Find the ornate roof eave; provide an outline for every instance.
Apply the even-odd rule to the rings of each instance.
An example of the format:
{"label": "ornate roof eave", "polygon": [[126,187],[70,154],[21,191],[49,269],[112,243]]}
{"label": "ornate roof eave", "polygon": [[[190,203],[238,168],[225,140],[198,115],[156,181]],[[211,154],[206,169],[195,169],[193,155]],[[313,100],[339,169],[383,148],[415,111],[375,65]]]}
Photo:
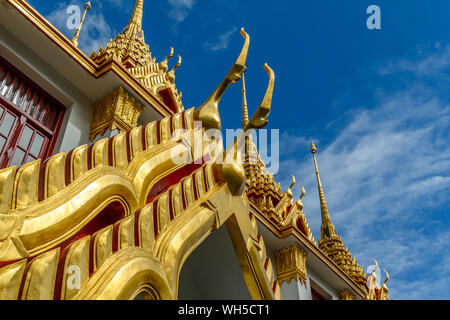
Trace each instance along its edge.
{"label": "ornate roof eave", "polygon": [[309,238],[294,226],[290,226],[285,228],[280,228],[259,210],[256,205],[250,202],[250,211],[256,216],[257,220],[261,223],[278,238],[281,239],[291,236],[295,237],[295,239],[299,241],[301,245],[320,260],[341,279],[358,295],[360,299],[365,299],[367,294],[359,285],[319,248],[308,239]]}
{"label": "ornate roof eave", "polygon": [[110,72],[114,73],[118,77],[128,86],[135,91],[137,95],[145,101],[149,105],[153,107],[155,111],[163,117],[174,115],[176,113],[158,99],[136,79],[121,65],[113,59],[100,66],[93,61],[55,27],[40,14],[28,3],[24,0],[4,0],[9,4],[59,48],[93,77],[99,78]]}

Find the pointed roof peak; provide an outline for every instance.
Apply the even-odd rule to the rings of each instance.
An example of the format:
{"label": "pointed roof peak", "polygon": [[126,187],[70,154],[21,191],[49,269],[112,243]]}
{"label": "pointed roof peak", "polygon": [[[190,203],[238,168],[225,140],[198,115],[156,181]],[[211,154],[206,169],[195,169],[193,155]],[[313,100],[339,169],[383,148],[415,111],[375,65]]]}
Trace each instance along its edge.
{"label": "pointed roof peak", "polygon": [[319,172],[316,156],[317,149],[313,142],[311,148],[311,152],[313,155],[314,162],[317,180],[321,211],[322,218],[321,235],[321,239],[328,238],[333,236],[337,236],[334,225],[332,223],[329,214],[322,185]]}
{"label": "pointed roof peak", "polygon": [[315,154],[317,152],[317,148],[314,143],[315,142],[312,142],[311,146],[311,150],[310,148],[312,154]]}
{"label": "pointed roof peak", "polygon": [[142,27],[143,15],[143,10],[144,0],[136,0],[132,15],[128,24],[122,32],[122,34],[124,34],[131,37],[144,38]]}

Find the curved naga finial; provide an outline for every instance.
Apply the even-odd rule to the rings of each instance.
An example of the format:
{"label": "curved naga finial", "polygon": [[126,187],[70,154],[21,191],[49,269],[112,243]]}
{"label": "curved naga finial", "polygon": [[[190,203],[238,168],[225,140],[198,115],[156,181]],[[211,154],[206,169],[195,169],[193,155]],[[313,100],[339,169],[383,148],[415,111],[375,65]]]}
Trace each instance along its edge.
{"label": "curved naga finial", "polygon": [[172,47],[170,47],[170,52],[168,56],[164,61],[168,62],[173,56],[174,54],[174,48]]}
{"label": "curved naga finial", "polygon": [[178,59],[178,61],[176,65],[174,67],[171,72],[175,72],[181,65],[182,63],[182,58],[179,54]]}
{"label": "curved naga finial", "polygon": [[164,73],[168,71],[168,61],[173,57],[174,53],[174,49],[172,46],[170,49],[170,52],[166,59],[160,62],[160,70]]}
{"label": "curved naga finial", "polygon": [[[241,195],[245,188],[246,178],[245,171],[242,164],[238,162],[238,159],[243,159],[242,154],[244,149],[245,139],[254,129],[262,129],[268,122],[267,118],[270,112],[273,92],[275,76],[273,71],[266,63],[264,67],[269,75],[269,82],[264,99],[261,104],[244,130],[243,129],[233,143],[229,146],[225,152],[223,165],[221,165],[221,170],[228,184],[230,191],[234,196]],[[293,184],[295,184],[295,179],[293,176]]]}
{"label": "curved naga finial", "polygon": [[251,129],[259,129],[263,128],[267,125],[268,121],[267,119],[270,113],[271,106],[273,94],[275,79],[275,75],[272,69],[265,63],[264,68],[269,75],[269,82],[267,90],[265,95],[260,105],[252,118],[244,129],[244,131]]}
{"label": "curved naga finial", "polygon": [[167,77],[168,79],[172,84],[175,83],[175,72],[181,65],[182,61],[182,57],[180,56],[178,56],[178,62],[171,71],[167,73]]}
{"label": "curved naga finial", "polygon": [[373,270],[372,271],[371,275],[368,277],[374,277],[376,279],[377,277],[376,272],[378,268],[378,263],[376,259],[374,258],[373,260],[375,264],[375,266]]}
{"label": "curved naga finial", "polygon": [[306,191],[304,187],[300,185],[300,187],[302,191],[302,192],[299,199],[301,200],[306,194]]}
{"label": "curved naga finial", "polygon": [[234,83],[241,79],[241,75],[245,67],[250,41],[249,36],[242,27],[241,34],[245,40],[244,45],[238,58],[226,77],[213,93],[203,104],[203,105],[196,109],[194,113],[194,119],[197,121],[202,121],[203,125],[206,129],[221,129],[221,121],[218,108],[218,105],[224,93],[231,83]]}
{"label": "curved naga finial", "polygon": [[373,274],[376,270],[377,272],[378,267],[378,263],[377,259],[373,258],[373,262],[375,262],[375,267],[372,272]]}
{"label": "curved naga finial", "polygon": [[289,188],[290,189],[291,189],[295,186],[296,182],[295,177],[296,176],[292,175],[291,174],[292,182]]}
{"label": "curved naga finial", "polygon": [[390,278],[389,279],[389,275],[387,271],[388,270],[384,270],[386,277],[385,281],[384,282],[385,285],[389,280]]}

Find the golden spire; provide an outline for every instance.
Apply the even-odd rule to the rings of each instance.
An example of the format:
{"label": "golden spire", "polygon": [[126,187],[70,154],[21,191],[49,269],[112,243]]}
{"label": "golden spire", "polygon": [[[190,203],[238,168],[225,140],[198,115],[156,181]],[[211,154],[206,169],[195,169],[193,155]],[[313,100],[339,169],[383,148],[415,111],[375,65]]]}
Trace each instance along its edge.
{"label": "golden spire", "polygon": [[88,11],[91,9],[91,5],[90,1],[86,3],[84,8],[85,8],[79,27],[78,27],[74,36],[72,40],[71,40],[73,44],[77,47],[78,47],[78,40],[82,26],[84,22],[87,12]]}
{"label": "golden spire", "polygon": [[321,238],[329,238],[332,236],[337,236],[335,229],[331,221],[328,210],[323,189],[320,178],[317,161],[316,156],[317,149],[313,142],[311,148],[311,152],[313,155],[317,179],[321,210],[322,219],[321,234]]}
{"label": "golden spire", "polygon": [[143,29],[142,31],[143,10],[144,0],[137,0],[135,4],[135,5],[132,16],[128,24],[125,28],[122,33],[128,36],[133,37],[144,38]]}
{"label": "golden spire", "polygon": [[313,142],[311,148],[311,152],[313,155],[317,179],[320,200],[322,220],[321,231],[321,237],[319,241],[319,248],[357,283],[364,289],[366,288],[367,277],[362,266],[357,263],[356,260],[344,245],[342,238],[338,237],[335,228],[331,222],[319,173],[316,156],[317,149]]}
{"label": "golden spire", "polygon": [[249,122],[248,109],[246,93],[245,74],[246,70],[245,68],[242,74],[242,85],[243,103],[243,122],[242,127],[243,129],[247,126]]}

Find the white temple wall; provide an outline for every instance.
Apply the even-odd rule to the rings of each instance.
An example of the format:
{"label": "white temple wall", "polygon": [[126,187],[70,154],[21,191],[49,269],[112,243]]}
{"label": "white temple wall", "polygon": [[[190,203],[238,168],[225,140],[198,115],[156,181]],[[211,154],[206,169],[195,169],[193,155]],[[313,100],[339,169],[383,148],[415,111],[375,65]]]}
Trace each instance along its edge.
{"label": "white temple wall", "polygon": [[309,269],[308,268],[307,273],[309,288],[314,287],[316,285],[320,287],[319,290],[317,290],[319,288],[315,287],[316,291],[318,291],[323,295],[324,295],[320,290],[321,289],[325,291],[326,292],[325,294],[325,298],[335,300],[339,300],[339,296],[337,290],[331,286],[321,277],[316,274],[313,269]]}
{"label": "white temple wall", "polygon": [[0,55],[13,65],[53,97],[66,107],[66,110],[62,125],[58,135],[53,154],[61,152],[67,152],[79,146],[89,142],[89,134],[93,111],[92,101],[66,79],[70,79],[70,75],[61,74],[60,70],[56,70],[45,62],[25,45],[4,28],[0,25]]}

